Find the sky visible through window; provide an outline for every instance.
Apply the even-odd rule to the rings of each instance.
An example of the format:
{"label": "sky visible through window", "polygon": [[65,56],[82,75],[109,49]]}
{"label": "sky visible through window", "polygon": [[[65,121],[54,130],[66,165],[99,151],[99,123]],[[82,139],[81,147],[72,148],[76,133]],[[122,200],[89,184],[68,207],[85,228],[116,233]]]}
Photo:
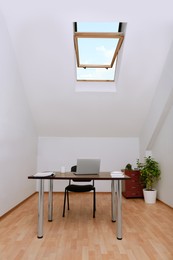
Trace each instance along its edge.
{"label": "sky visible through window", "polygon": [[[78,41],[80,64],[103,64],[107,65],[111,63],[112,58],[118,42],[118,39],[108,38],[79,38]],[[108,69],[104,68],[85,68],[87,69],[77,67],[77,80],[107,80],[114,81],[115,72],[116,60],[115,61],[113,67]],[[77,32],[109,32],[113,33],[118,32],[119,22],[111,22],[93,23],[91,22],[87,23],[83,22],[77,22]]]}

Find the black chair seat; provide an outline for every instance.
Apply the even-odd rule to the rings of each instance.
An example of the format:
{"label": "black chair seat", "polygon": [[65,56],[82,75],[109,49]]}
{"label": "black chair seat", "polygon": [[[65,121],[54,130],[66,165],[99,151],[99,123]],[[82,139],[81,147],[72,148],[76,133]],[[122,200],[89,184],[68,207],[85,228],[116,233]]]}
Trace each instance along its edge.
{"label": "black chair seat", "polygon": [[80,185],[70,184],[72,185],[68,185],[66,188],[67,191],[74,192],[88,192],[95,189],[94,188],[92,185]]}

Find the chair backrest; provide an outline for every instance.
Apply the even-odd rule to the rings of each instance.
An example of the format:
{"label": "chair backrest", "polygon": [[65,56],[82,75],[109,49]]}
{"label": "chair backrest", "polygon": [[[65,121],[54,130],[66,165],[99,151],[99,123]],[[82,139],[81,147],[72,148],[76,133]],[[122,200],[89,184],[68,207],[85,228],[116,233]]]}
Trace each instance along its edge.
{"label": "chair backrest", "polygon": [[75,165],[71,167],[71,172],[76,172],[77,170],[77,165]]}
{"label": "chair backrest", "polygon": [[[82,179],[77,179],[79,180],[73,179],[73,182],[91,182],[91,179],[84,180]],[[77,170],[77,165],[75,165],[71,167],[71,172],[76,172]],[[92,181],[93,183],[93,187],[94,185],[94,180]]]}

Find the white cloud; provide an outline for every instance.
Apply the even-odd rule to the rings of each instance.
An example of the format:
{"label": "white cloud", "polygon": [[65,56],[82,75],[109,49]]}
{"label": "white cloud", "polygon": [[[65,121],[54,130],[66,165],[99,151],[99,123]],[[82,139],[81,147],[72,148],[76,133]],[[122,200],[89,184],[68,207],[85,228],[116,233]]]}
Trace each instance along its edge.
{"label": "white cloud", "polygon": [[97,52],[101,52],[104,57],[110,60],[111,59],[112,59],[114,51],[114,49],[106,49],[105,46],[101,45],[103,46],[97,46],[96,49]]}

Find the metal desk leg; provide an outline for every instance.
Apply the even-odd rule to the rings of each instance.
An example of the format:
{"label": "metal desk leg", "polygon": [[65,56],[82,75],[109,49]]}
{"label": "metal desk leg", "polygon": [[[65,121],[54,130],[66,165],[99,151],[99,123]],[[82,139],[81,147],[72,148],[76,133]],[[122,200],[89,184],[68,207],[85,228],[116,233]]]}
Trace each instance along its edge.
{"label": "metal desk leg", "polygon": [[37,237],[39,238],[43,238],[43,229],[44,213],[44,181],[43,179],[39,179],[39,193],[38,197],[39,195],[38,200],[38,232]]}
{"label": "metal desk leg", "polygon": [[116,215],[115,200],[115,196],[116,198],[115,191],[115,182],[113,179],[111,182],[111,204],[112,218],[112,222],[115,222],[116,220]]}
{"label": "metal desk leg", "polygon": [[53,219],[53,181],[54,180],[50,179],[49,184],[49,189],[48,204],[48,221],[50,221],[50,223]]}
{"label": "metal desk leg", "polygon": [[122,184],[121,180],[118,180],[117,183],[117,239],[121,240],[122,238]]}

